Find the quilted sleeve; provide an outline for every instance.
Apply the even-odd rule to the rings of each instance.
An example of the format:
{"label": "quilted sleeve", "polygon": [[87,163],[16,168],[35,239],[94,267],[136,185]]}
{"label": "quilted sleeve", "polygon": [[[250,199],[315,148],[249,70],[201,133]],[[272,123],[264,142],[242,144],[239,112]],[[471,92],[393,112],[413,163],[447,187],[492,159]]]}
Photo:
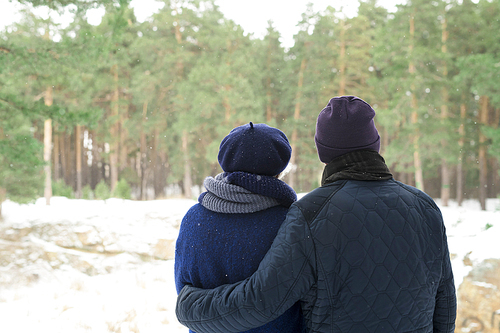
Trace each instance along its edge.
{"label": "quilted sleeve", "polygon": [[187,285],[181,291],[177,299],[176,316],[182,324],[199,333],[208,332],[241,332],[264,325],[278,317],[299,300],[305,296],[316,280],[315,273],[315,253],[310,230],[298,207],[293,204],[270,249],[262,261],[257,271],[250,277],[236,284],[220,286],[214,289],[207,290],[195,288]]}
{"label": "quilted sleeve", "polygon": [[435,309],[433,319],[433,332],[445,332],[450,333],[454,333],[457,307],[457,302],[454,281],[445,229],[443,224],[443,246],[442,277],[437,291]]}

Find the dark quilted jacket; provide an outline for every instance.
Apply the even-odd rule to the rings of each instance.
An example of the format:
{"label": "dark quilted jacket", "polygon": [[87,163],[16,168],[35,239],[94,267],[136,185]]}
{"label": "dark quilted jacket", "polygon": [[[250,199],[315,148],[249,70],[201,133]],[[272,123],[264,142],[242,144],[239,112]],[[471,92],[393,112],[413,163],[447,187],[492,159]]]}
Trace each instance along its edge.
{"label": "dark quilted jacket", "polygon": [[444,225],[440,211],[431,198],[417,189],[390,179],[378,181],[340,180],[314,190],[292,206],[272,246],[254,275],[240,283],[221,287],[208,291],[190,287],[184,287],[179,296],[176,310],[179,321],[197,332],[235,332],[258,326],[277,317],[298,300],[302,300],[302,309],[310,332],[453,332],[456,312],[456,297]]}

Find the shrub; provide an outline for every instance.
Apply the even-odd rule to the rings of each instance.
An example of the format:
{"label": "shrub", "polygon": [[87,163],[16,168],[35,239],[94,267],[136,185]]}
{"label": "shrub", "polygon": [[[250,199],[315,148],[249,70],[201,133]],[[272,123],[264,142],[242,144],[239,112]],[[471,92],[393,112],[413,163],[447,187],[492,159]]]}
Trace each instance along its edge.
{"label": "shrub", "polygon": [[101,180],[96,186],[94,193],[95,194],[95,198],[101,200],[105,200],[109,198],[110,198],[110,191],[109,187],[104,180]]}
{"label": "shrub", "polygon": [[131,197],[131,188],[127,181],[123,178],[121,178],[119,182],[117,184],[113,192],[112,197],[126,199],[130,199]]}
{"label": "shrub", "polygon": [[65,183],[64,180],[60,179],[52,183],[52,195],[55,196],[60,196],[70,198],[74,198],[73,188]]}
{"label": "shrub", "polygon": [[85,199],[90,200],[94,199],[94,194],[90,186],[90,185],[86,184],[82,189],[82,199]]}

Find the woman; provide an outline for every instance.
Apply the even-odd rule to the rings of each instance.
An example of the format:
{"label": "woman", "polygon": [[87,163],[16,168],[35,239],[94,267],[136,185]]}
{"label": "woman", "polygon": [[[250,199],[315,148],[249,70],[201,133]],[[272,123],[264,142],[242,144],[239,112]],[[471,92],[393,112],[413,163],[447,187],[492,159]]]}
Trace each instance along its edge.
{"label": "woman", "polygon": [[[251,123],[234,128],[222,141],[219,148],[218,161],[224,172],[214,177],[205,178],[204,185],[207,191],[201,194],[197,203],[186,214],[183,219],[176,245],[175,264],[175,280],[178,293],[186,283],[201,288],[213,288],[220,285],[237,282],[246,278],[254,272],[271,245],[281,224],[284,220],[289,207],[297,199],[295,191],[277,177],[290,162],[291,148],[287,138],[282,131],[264,124],[255,124]],[[248,332],[303,332],[305,328],[299,303],[297,303],[280,317],[273,321]]]}

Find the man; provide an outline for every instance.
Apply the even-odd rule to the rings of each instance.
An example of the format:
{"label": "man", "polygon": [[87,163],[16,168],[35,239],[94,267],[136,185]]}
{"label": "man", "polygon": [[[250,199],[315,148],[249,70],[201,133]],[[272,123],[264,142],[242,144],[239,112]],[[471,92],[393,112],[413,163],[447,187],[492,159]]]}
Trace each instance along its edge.
{"label": "man", "polygon": [[378,153],[380,146],[380,138],[373,121],[375,112],[365,101],[353,96],[333,97],[317,118],[315,141],[320,160],[326,164],[323,174],[321,187],[311,192],[292,205],[270,249],[253,275],[244,281],[210,290],[184,287],[178,297],[176,313],[180,322],[197,332],[236,332],[259,326],[276,318],[296,302],[300,301],[309,332],[453,332],[456,313],[456,297],[446,235],[441,213],[432,199],[423,192],[394,180],[382,157]]}

